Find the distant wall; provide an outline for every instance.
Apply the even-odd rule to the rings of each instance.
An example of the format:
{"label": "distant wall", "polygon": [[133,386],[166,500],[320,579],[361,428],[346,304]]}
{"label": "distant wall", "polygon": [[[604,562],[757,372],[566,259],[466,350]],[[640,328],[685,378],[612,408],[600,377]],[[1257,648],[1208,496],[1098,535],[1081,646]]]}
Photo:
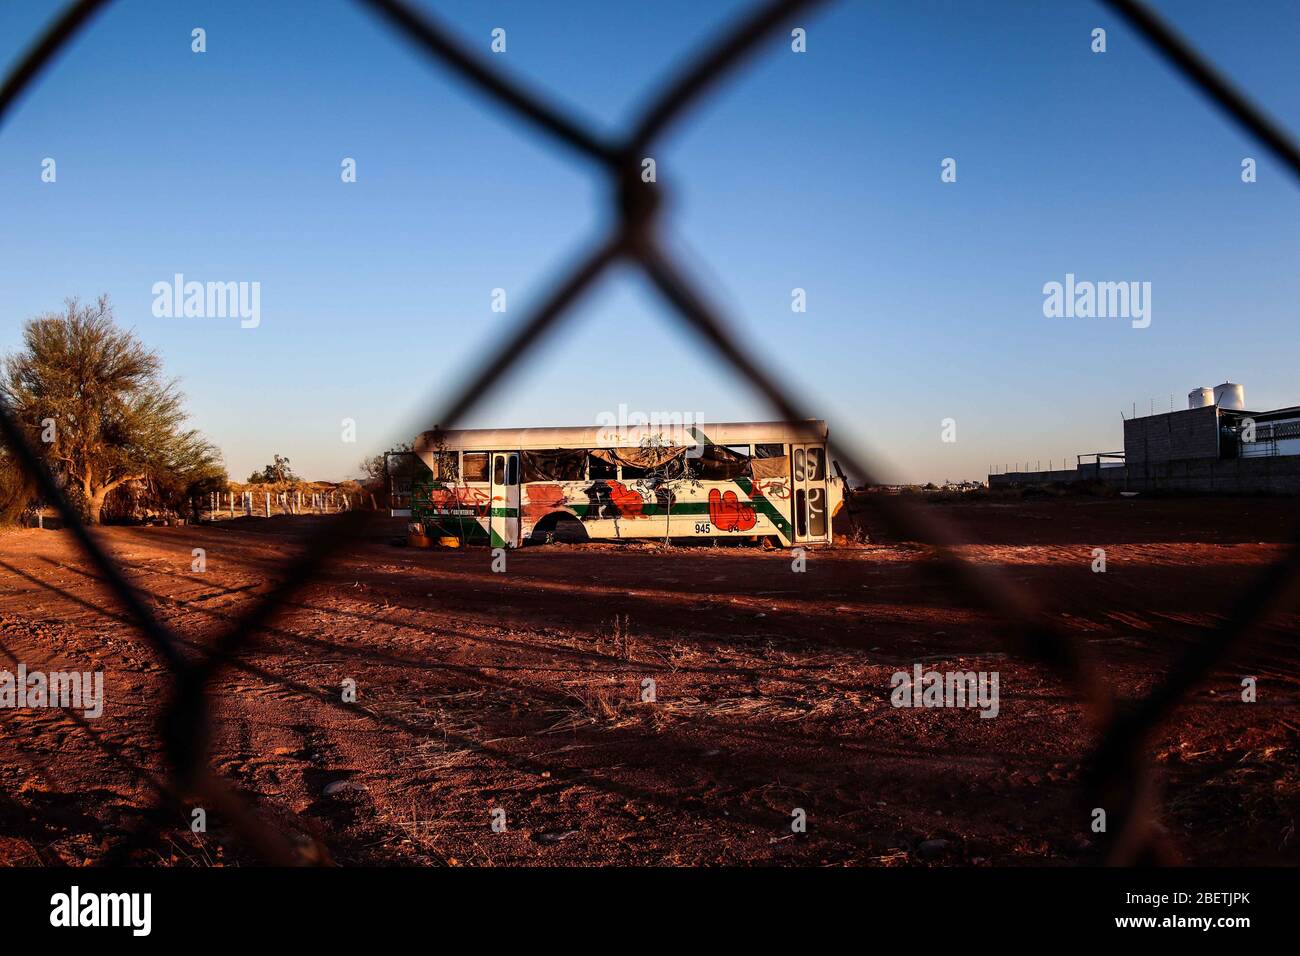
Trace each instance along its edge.
{"label": "distant wall", "polygon": [[1218,406],[1205,407],[1125,420],[1124,425],[1124,447],[1126,463],[1130,470],[1141,467],[1148,462],[1164,462],[1193,459],[1217,459],[1219,455]]}
{"label": "distant wall", "polygon": [[1094,462],[1073,469],[1038,472],[1013,472],[988,476],[989,487],[1030,487],[1055,483],[1066,484],[1077,481],[1102,482],[1122,490],[1145,491],[1161,490],[1237,494],[1266,493],[1300,494],[1300,454],[1220,458],[1220,409],[1215,405],[1126,420],[1124,424],[1124,467],[1103,467]]}
{"label": "distant wall", "polygon": [[1024,472],[988,475],[989,487],[1038,486],[1053,483],[1067,483],[1078,480],[1101,481],[1122,490],[1241,494],[1264,493],[1300,494],[1300,455],[1261,458],[1229,459],[1206,458],[1169,461],[1147,461],[1138,466],[1097,469],[1090,465],[1076,471]]}
{"label": "distant wall", "polygon": [[1277,457],[1234,459],[1204,459],[1145,463],[1142,467],[1128,467],[1125,487],[1130,490],[1172,490],[1227,493],[1300,493],[1300,456],[1281,456]]}
{"label": "distant wall", "polygon": [[1080,475],[1076,469],[1034,472],[1011,472],[989,475],[988,480],[990,487],[1002,486],[1006,487],[1020,485],[1036,485],[1052,483],[1070,483],[1080,480]]}

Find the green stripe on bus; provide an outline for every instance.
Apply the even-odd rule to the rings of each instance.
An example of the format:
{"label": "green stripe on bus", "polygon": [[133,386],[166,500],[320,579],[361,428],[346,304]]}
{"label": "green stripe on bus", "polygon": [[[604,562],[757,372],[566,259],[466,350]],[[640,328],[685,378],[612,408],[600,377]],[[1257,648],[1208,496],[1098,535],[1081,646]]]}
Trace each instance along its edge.
{"label": "green stripe on bus", "polygon": [[[766,517],[786,541],[791,539],[792,531],[790,523],[776,506],[763,495],[754,496],[751,479],[739,478],[734,482],[737,487],[749,500],[757,512]],[[671,504],[671,514],[686,517],[711,515],[708,501],[689,501]],[[582,520],[591,520],[593,512],[603,507],[613,507],[613,502],[605,502],[599,505],[585,504],[567,504],[562,506]],[[645,502],[637,515],[645,517],[663,517],[666,509],[657,502]],[[610,517],[627,517],[621,513]]]}
{"label": "green stripe on bus", "polygon": [[469,518],[431,516],[412,513],[424,525],[426,533],[436,537],[440,535],[456,537],[465,543],[479,543],[488,541],[488,533],[476,520]]}
{"label": "green stripe on bus", "polygon": [[776,507],[763,495],[754,496],[752,480],[743,477],[737,479],[736,483],[751,500],[754,505],[781,533],[789,541],[792,537],[792,530],[790,524]]}
{"label": "green stripe on bus", "polygon": [[[735,479],[734,484],[745,496],[758,513],[767,518],[786,541],[792,540],[792,526],[775,504],[762,494],[755,495],[752,479],[742,477]],[[476,537],[482,529],[476,520],[467,516],[443,516],[430,513],[419,506],[426,503],[428,499],[414,503],[413,515],[437,526],[458,525],[459,536],[464,540]],[[667,510],[673,515],[689,517],[710,515],[709,501],[689,501],[672,504]],[[565,504],[556,510],[568,510],[581,520],[592,520],[594,511],[603,508],[616,507],[612,501],[598,504]],[[510,507],[492,507],[484,510],[483,517],[518,518],[521,510]],[[655,500],[643,504],[637,515],[649,518],[665,516],[665,508]],[[490,538],[493,547],[504,547],[504,542],[493,529]],[[616,518],[625,517],[622,513],[612,516]]]}

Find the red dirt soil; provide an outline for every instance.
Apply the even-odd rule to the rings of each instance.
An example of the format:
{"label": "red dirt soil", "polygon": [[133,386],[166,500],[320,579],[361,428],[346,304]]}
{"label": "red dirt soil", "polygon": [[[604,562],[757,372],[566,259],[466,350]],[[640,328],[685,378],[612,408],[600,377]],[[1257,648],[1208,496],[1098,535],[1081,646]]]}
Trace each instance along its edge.
{"label": "red dirt soil", "polygon": [[[372,533],[291,602],[213,687],[214,739],[210,762],[272,825],[336,864],[1065,864],[1097,861],[1079,780],[1093,736],[1071,691],[1046,670],[1006,655],[1000,622],[972,609],[927,569],[926,550],[899,542],[810,551],[805,574],[792,573],[790,554],[735,547],[545,546],[509,553],[507,573],[492,573],[487,550],[423,551],[394,546],[403,524],[376,519]],[[155,807],[152,791],[127,764],[163,773],[156,727],[169,684],[165,668],[65,532],[26,530],[0,537],[0,668],[104,670],[106,713],[89,727],[113,756],[59,710],[0,711],[0,863],[227,865],[257,860],[214,812],[205,835],[190,833],[188,813]],[[999,566],[1034,592],[1126,697],[1148,693],[1175,657],[1217,624],[1253,575],[1279,557],[1300,503],[1281,499],[1074,500],[930,505],[972,539],[966,557]],[[1293,600],[1185,700],[1151,745],[1162,784],[1161,824],[1188,863],[1300,863],[1297,623]],[[200,644],[276,580],[305,530],[325,518],[245,518],[205,527],[105,529],[98,534],[170,627]],[[990,720],[969,709],[894,709],[889,677],[918,663],[932,669],[1000,672],[1000,715]],[[1241,702],[1242,677],[1258,678],[1258,702]],[[1092,573],[1092,548],[1106,548],[1107,573]],[[807,834],[791,832],[793,809],[807,811]],[[655,680],[657,702],[639,702],[643,678]],[[206,549],[207,572],[190,571],[194,547]],[[340,699],[345,678],[357,681],[357,703]],[[493,809],[505,810],[506,831],[492,831]]]}

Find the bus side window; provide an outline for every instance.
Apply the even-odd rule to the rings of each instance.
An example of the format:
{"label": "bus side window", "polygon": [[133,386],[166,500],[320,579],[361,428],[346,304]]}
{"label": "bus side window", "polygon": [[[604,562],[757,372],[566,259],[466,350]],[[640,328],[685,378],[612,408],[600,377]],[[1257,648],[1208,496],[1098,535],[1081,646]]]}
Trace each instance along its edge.
{"label": "bus side window", "polygon": [[589,479],[594,480],[609,480],[617,478],[617,465],[594,455],[588,455]]}
{"label": "bus side window", "polygon": [[505,482],[505,459],[503,455],[494,455],[493,478],[493,483],[497,485],[503,485]]}
{"label": "bus side window", "polygon": [[453,451],[440,451],[433,454],[432,476],[435,480],[448,481],[456,481],[459,477],[459,452]]}
{"label": "bus side window", "polygon": [[462,470],[463,480],[467,482],[486,482],[488,478],[488,453],[464,452],[463,457]]}
{"label": "bus side window", "polygon": [[518,456],[512,455],[507,457],[507,472],[506,485],[515,485],[519,483],[518,464]]}

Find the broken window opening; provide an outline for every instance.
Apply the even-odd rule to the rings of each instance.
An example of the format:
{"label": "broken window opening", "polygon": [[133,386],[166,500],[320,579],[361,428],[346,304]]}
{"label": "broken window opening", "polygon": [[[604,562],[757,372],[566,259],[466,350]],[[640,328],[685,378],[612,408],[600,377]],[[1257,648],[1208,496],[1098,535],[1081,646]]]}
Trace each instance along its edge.
{"label": "broken window opening", "polygon": [[488,482],[488,454],[481,452],[463,452],[462,473],[465,482]]}
{"label": "broken window opening", "polygon": [[523,478],[524,482],[547,481],[584,481],[589,453],[586,449],[554,449],[521,451],[523,462]]}

